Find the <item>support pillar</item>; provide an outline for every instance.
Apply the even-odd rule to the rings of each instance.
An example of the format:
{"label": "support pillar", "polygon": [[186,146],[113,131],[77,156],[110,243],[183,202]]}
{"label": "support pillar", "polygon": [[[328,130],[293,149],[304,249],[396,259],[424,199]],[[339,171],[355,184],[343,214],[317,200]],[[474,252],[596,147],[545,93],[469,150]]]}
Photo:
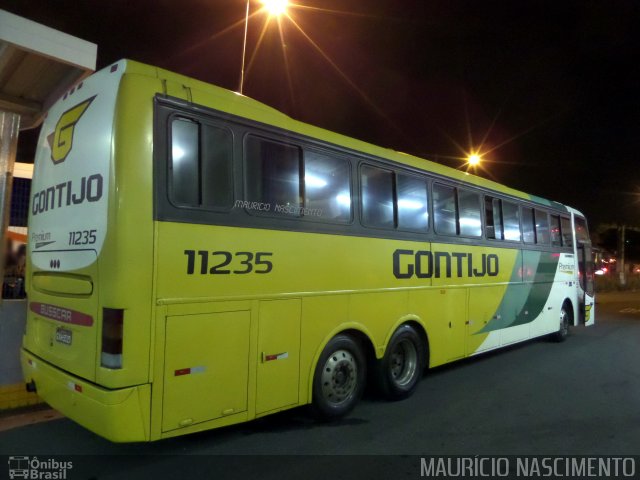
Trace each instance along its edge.
{"label": "support pillar", "polygon": [[19,131],[20,119],[20,115],[16,113],[3,111],[0,110],[0,282],[4,281],[4,268],[6,241],[9,222],[13,175]]}

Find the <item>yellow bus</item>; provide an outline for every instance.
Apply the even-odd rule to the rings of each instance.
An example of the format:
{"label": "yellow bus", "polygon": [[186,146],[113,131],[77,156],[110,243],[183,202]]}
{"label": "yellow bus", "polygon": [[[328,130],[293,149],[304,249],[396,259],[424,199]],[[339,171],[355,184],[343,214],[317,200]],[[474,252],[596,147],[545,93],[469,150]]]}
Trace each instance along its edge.
{"label": "yellow bus", "polygon": [[148,441],[224,426],[310,403],[323,418],[341,417],[355,406],[367,382],[390,400],[410,396],[427,368],[548,334],[563,341],[572,325],[593,324],[595,316],[590,242],[585,217],[574,209],[424,160],[307,125],[245,96],[154,67],[123,59],[90,77],[66,93],[50,110],[41,131],[36,155],[29,224],[28,317],[21,356],[26,386],[56,409],[97,434],[117,442]]}

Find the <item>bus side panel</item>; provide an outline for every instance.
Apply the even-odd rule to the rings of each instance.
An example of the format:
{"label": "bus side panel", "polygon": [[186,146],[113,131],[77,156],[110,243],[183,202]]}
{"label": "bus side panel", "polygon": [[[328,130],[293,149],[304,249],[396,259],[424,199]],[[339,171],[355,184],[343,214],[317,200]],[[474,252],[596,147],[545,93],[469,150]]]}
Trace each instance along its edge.
{"label": "bus side panel", "polygon": [[353,294],[349,297],[349,312],[348,316],[349,320],[366,326],[375,343],[375,347],[383,353],[384,341],[388,336],[390,327],[394,324],[407,313],[408,291],[387,291],[389,292]]}
{"label": "bus side panel", "polygon": [[425,325],[429,348],[429,366],[434,367],[463,357],[465,353],[466,322],[468,289],[459,288],[455,289],[429,289],[413,290],[409,292],[408,311],[422,319]]}
{"label": "bus side panel", "polygon": [[563,301],[560,283],[556,281],[556,273],[560,257],[559,253],[532,251],[524,251],[525,285],[529,286],[529,292],[526,307],[529,312],[534,318],[531,328],[530,337],[536,337],[557,331],[559,327],[559,313]]}
{"label": "bus side panel", "polygon": [[344,325],[348,323],[349,295],[341,295],[311,296],[302,299],[301,344],[300,369],[300,399],[305,402],[311,402],[312,382],[316,364],[322,348],[321,340],[330,338],[331,330],[337,325]]}
{"label": "bus side panel", "polygon": [[145,76],[126,74],[121,82],[114,122],[114,154],[110,185],[114,188],[110,196],[108,232],[99,260],[100,282],[100,304],[105,308],[124,309],[122,369],[110,369],[97,365],[96,381],[110,389],[149,382],[152,305],[153,247],[152,174],[152,150],[153,96],[160,84],[157,80]]}

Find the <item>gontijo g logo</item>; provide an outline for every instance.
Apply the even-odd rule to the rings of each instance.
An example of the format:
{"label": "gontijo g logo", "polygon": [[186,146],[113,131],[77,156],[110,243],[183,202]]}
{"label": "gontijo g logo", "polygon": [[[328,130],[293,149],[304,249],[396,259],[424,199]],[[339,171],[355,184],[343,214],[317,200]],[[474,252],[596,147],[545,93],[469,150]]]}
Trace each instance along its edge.
{"label": "gontijo g logo", "polygon": [[61,115],[56,125],[54,132],[46,138],[51,148],[51,159],[55,165],[64,161],[72,149],[73,137],[75,126],[97,95],[95,95],[80,103],[66,111]]}

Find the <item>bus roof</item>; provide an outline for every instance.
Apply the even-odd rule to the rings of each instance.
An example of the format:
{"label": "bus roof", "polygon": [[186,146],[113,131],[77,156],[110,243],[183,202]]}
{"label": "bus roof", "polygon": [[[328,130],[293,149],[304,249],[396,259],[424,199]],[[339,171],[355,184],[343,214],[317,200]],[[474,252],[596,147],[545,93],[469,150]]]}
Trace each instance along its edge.
{"label": "bus roof", "polygon": [[287,130],[345,148],[364,153],[463,182],[529,201],[544,206],[563,211],[567,210],[566,206],[558,202],[552,201],[508,187],[502,184],[425,159],[391,149],[378,146],[318,127],[296,120],[272,107],[244,95],[201,81],[163,69],[129,60],[123,60],[126,64],[126,72],[155,77],[168,81],[177,82],[206,96],[214,97],[215,102],[205,106]]}

